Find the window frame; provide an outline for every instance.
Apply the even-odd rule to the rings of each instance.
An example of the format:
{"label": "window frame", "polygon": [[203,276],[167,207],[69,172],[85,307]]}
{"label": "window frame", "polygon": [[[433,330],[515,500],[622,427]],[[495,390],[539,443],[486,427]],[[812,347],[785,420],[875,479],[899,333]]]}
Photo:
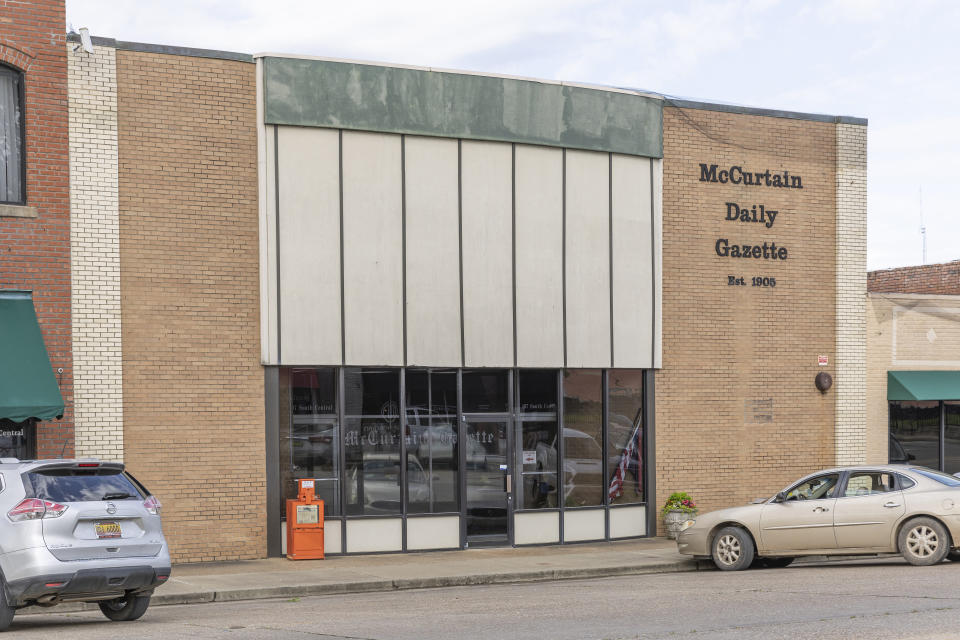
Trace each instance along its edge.
{"label": "window frame", "polygon": [[27,154],[26,119],[25,90],[25,74],[23,70],[4,63],[0,62],[0,76],[11,76],[17,81],[18,95],[17,105],[20,117],[19,127],[20,141],[19,157],[20,171],[20,200],[6,200],[0,194],[0,205],[6,205],[25,206],[27,202],[27,167],[26,158]]}

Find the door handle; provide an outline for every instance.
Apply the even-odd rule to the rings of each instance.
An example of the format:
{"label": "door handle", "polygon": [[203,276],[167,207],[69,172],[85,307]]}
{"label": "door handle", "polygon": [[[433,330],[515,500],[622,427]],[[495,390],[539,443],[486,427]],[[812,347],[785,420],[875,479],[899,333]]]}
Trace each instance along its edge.
{"label": "door handle", "polygon": [[900,503],[897,503],[893,501],[889,501],[885,503],[882,505],[886,508],[893,508],[901,506]]}
{"label": "door handle", "polygon": [[508,494],[512,492],[512,477],[509,473],[505,477],[506,482],[505,485],[505,489]]}
{"label": "door handle", "polygon": [[818,506],[813,509],[813,512],[828,512],[830,508]]}

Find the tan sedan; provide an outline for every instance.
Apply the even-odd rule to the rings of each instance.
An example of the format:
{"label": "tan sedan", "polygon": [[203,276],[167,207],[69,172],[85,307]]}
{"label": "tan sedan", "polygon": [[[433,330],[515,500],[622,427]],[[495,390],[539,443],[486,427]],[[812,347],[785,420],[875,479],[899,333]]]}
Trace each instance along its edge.
{"label": "tan sedan", "polygon": [[912,565],[929,565],[938,563],[948,556],[960,559],[960,515],[960,478],[927,468],[908,465],[879,465],[823,470],[803,478],[769,499],[760,500],[753,504],[710,512],[687,521],[678,537],[678,552],[702,558],[711,558],[720,570],[739,570],[754,566],[787,566],[796,556],[811,555],[900,553]]}

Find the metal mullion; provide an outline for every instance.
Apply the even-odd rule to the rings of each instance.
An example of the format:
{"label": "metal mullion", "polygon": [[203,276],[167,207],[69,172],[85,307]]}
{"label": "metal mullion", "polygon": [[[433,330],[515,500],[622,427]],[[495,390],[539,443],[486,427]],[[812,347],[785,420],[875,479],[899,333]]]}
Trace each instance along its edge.
{"label": "metal mullion", "polygon": [[405,379],[406,367],[400,368],[400,395],[399,402],[400,414],[399,418],[400,438],[400,463],[399,476],[401,495],[402,542],[401,551],[405,552],[407,549],[407,523],[406,519],[408,508],[407,473],[406,440],[406,416]]}
{"label": "metal mullion", "polygon": [[466,468],[465,433],[464,418],[462,410],[462,369],[457,370],[457,440],[458,476],[457,489],[458,493],[457,497],[460,515],[460,549],[466,548],[467,540],[466,521],[467,517],[466,506]]}
{"label": "metal mullion", "polygon": [[939,401],[940,417],[939,441],[940,467],[939,467],[941,471],[945,471],[946,454],[945,445],[945,401]]}
{"label": "metal mullion", "polygon": [[[510,391],[508,395],[508,416],[507,420],[508,438],[508,446],[513,445],[515,456],[517,439],[521,436],[519,422],[515,413],[516,404],[514,394],[518,392],[519,377],[514,381],[515,370],[511,368],[508,372],[508,383]],[[507,520],[508,546],[514,547],[514,519],[516,485],[508,499],[508,516]],[[515,486],[516,484],[516,459],[508,473],[512,474]]]}
{"label": "metal mullion", "polygon": [[341,480],[339,484],[340,494],[341,528],[341,537],[342,553],[346,554],[348,549],[347,532],[347,522],[346,485],[345,440],[346,423],[345,416],[345,367],[338,367],[337,384],[337,413],[340,426],[339,433],[339,446],[338,456],[340,463],[340,472]]}
{"label": "metal mullion", "polygon": [[610,480],[608,458],[609,434],[608,436],[609,424],[609,369],[603,369],[601,373],[602,415],[601,444],[602,453],[601,460],[601,470],[603,481],[601,485],[603,493],[602,502],[604,509],[605,533],[605,540],[610,540],[610,515],[609,484]]}
{"label": "metal mullion", "polygon": [[428,470],[429,512],[432,513],[434,508],[433,473],[433,458],[432,443],[433,437],[432,432],[433,422],[432,409],[433,405],[432,398],[432,369],[426,369],[427,379],[428,404],[427,409],[427,438],[429,461]]}
{"label": "metal mullion", "polygon": [[564,430],[564,397],[563,388],[564,368],[557,371],[556,387],[557,391],[557,451],[558,467],[556,471],[558,488],[558,507],[560,511],[559,522],[559,543],[564,544],[565,485],[565,446],[563,434]]}

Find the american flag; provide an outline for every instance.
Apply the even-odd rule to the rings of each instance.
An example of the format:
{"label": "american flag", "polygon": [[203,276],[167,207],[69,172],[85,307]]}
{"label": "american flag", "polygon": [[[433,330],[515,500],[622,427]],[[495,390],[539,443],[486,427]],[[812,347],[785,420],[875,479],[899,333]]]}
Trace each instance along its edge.
{"label": "american flag", "polygon": [[636,490],[639,495],[642,491],[642,465],[641,458],[642,454],[641,439],[641,416],[639,412],[634,422],[634,430],[626,446],[621,452],[619,462],[612,476],[608,490],[608,496],[611,501],[623,495],[623,486],[627,471],[632,471],[636,481]]}

